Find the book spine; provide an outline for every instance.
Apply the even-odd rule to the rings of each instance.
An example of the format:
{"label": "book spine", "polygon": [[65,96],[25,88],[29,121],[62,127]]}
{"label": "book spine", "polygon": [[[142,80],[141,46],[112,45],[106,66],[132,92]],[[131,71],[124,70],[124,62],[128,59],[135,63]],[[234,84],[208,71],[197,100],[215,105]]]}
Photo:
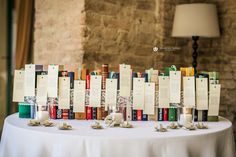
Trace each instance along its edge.
{"label": "book spine", "polygon": [[74,72],[68,72],[68,76],[70,79],[70,89],[73,89],[74,87]]}
{"label": "book spine", "polygon": [[158,108],[158,121],[163,121],[163,108]]}
{"label": "book spine", "polygon": [[168,121],[168,108],[164,108],[164,112],[163,119],[164,121]]}
{"label": "book spine", "polygon": [[86,118],[87,120],[91,120],[92,118],[92,107],[86,106]]}
{"label": "book spine", "polygon": [[62,119],[62,109],[57,109],[57,119]]}
{"label": "book spine", "polygon": [[177,115],[176,117],[177,113],[177,109],[175,108],[169,108],[168,121],[176,121],[177,119]]}
{"label": "book spine", "polygon": [[149,115],[145,114],[142,114],[142,121],[148,121],[148,119]]}
{"label": "book spine", "polygon": [[143,115],[142,110],[137,110],[137,121],[142,121],[142,119]]}
{"label": "book spine", "polygon": [[97,119],[97,107],[93,107],[92,110],[92,119],[95,120]]}
{"label": "book spine", "polygon": [[[105,90],[106,88],[106,79],[110,77],[109,76],[108,64],[104,64],[103,63],[101,72],[102,76],[102,90]],[[104,120],[108,114],[108,111],[105,111],[105,107],[103,105],[101,108],[101,119]],[[100,116],[99,117],[100,119]]]}
{"label": "book spine", "polygon": [[202,113],[202,121],[208,121],[208,110],[203,110]]}
{"label": "book spine", "polygon": [[56,119],[57,117],[57,106],[55,104],[51,104],[50,106],[49,104],[49,110],[50,118],[52,119]]}
{"label": "book spine", "polygon": [[[92,107],[88,106],[86,106],[86,119],[88,120],[92,119]],[[86,75],[86,89],[90,89],[90,75]]]}
{"label": "book spine", "polygon": [[99,107],[97,109],[97,120],[102,120],[102,109],[103,108]]}
{"label": "book spine", "polygon": [[75,115],[73,111],[73,106],[70,106],[70,108],[68,114],[68,119],[75,119]]}
{"label": "book spine", "polygon": [[62,109],[62,118],[64,119],[68,119],[68,117],[69,109]]}
{"label": "book spine", "polygon": [[137,110],[132,109],[132,121],[137,121]]}

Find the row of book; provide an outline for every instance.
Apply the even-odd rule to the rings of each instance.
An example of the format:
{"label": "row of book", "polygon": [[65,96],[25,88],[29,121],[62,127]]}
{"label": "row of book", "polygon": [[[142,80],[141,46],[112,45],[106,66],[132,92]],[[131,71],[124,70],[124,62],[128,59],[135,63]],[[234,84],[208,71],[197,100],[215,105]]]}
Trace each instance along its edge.
{"label": "row of book", "polygon": [[[47,82],[42,82],[41,78],[48,75],[56,66],[48,66],[48,71],[46,71],[42,65],[26,65],[25,71],[21,70],[15,72],[14,84],[13,101],[19,101],[19,109],[20,117],[29,117],[33,118],[35,116],[34,112],[37,110],[37,106],[30,104],[29,103],[27,107],[27,101],[26,103],[24,97],[37,97],[35,104],[41,104],[41,100],[44,99],[44,101],[48,106],[49,114],[52,119],[62,119],[60,118],[69,119],[104,119],[108,115],[108,111],[106,107],[102,105],[98,107],[87,105],[79,113],[77,109],[76,111],[73,99],[69,98],[69,103],[67,108],[61,108],[59,104],[55,102],[48,102],[48,97],[57,99],[60,94],[60,89],[58,92],[58,81],[57,84],[52,85],[48,83],[50,79],[49,76]],[[91,76],[97,76],[101,75],[101,89],[104,90],[106,89],[106,79],[117,79],[117,90],[121,89],[121,71],[117,72],[109,71],[108,64],[103,64],[101,70],[89,72],[89,70],[84,68],[79,68],[74,71],[66,71],[62,66],[58,66],[58,69],[55,74],[55,78],[69,78],[69,88],[74,90],[74,84],[75,80],[84,80],[86,85],[86,89],[89,90],[91,85],[90,82]],[[171,108],[171,102],[168,107],[163,107],[159,106],[158,110],[153,105],[152,107],[154,111],[151,115],[144,112],[144,109],[136,109],[131,107],[127,107],[122,110],[125,119],[134,120],[157,120],[161,121],[164,120],[168,120],[173,121],[177,119],[177,108]],[[177,71],[176,66],[174,66],[164,68],[163,73],[160,73],[160,71],[152,69],[146,70],[142,73],[138,72],[133,72],[132,69],[130,75],[131,79],[131,83],[135,78],[144,78],[145,82],[151,82],[155,83],[156,89],[158,89],[159,81],[159,76],[165,76],[169,77],[171,71]],[[219,84],[219,74],[216,72],[205,72],[194,74],[194,71],[192,67],[180,67],[181,77],[189,76],[197,78],[207,78],[208,85],[211,84]],[[202,120],[206,120],[205,115],[208,115],[208,110],[196,110],[195,115],[195,119]],[[16,91],[20,89],[14,88],[18,85],[23,82],[25,91]],[[26,78],[22,79],[20,73],[28,74],[35,73],[34,75],[27,76],[28,80]],[[29,71],[29,66],[35,66],[35,70]],[[130,91],[134,88],[132,82],[131,84]],[[40,91],[38,90],[43,86],[45,90]],[[125,65],[122,67],[128,69],[129,65]],[[28,83],[30,78],[32,83]],[[49,88],[53,86],[53,91]],[[38,97],[38,93],[40,93],[40,98]],[[27,86],[25,86],[25,82],[27,82]],[[60,87],[60,80],[59,82],[59,89]],[[35,88],[37,89],[35,95]],[[38,98],[40,101],[37,101]]]}

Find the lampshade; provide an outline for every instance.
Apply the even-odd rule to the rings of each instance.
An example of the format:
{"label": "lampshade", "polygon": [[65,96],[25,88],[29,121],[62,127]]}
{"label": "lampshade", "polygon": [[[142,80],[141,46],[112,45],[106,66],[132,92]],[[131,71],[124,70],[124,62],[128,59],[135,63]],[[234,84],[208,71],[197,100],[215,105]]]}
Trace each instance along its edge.
{"label": "lampshade", "polygon": [[217,14],[216,6],[213,4],[193,3],[195,4],[187,4],[177,5],[175,10],[175,14],[173,26],[172,35],[174,37],[190,37],[194,36],[207,37],[218,37],[220,36],[218,19]]}

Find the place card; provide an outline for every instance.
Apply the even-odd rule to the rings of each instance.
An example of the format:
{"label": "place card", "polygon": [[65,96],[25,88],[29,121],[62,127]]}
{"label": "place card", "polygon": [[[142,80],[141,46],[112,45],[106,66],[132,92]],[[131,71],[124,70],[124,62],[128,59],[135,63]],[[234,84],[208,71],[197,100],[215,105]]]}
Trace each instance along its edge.
{"label": "place card", "polygon": [[179,71],[170,71],[169,75],[170,73],[170,103],[180,103],[180,99],[181,93],[180,94],[181,88],[181,72]]}
{"label": "place card", "polygon": [[144,94],[145,82],[145,78],[133,78],[133,109],[137,110],[141,110],[144,109]]}
{"label": "place card", "polygon": [[70,78],[68,77],[59,77],[59,92],[58,105],[59,109],[70,109]]}
{"label": "place card", "polygon": [[131,66],[129,65],[121,64],[119,65],[120,77],[120,96],[126,97],[130,97],[131,85],[131,79],[132,73]]}
{"label": "place card", "polygon": [[183,96],[184,100],[183,98],[184,106],[187,107],[194,107],[195,105],[195,78],[193,77],[183,77]]}
{"label": "place card", "polygon": [[13,102],[24,102],[24,70],[15,70],[14,74],[14,78],[13,93]]}
{"label": "place card", "polygon": [[220,86],[220,84],[210,84],[209,99],[209,105],[208,116],[218,116],[219,114],[220,97],[221,84]]}
{"label": "place card", "polygon": [[57,97],[58,83],[58,70],[59,66],[57,65],[49,65],[48,68],[48,76],[47,89],[48,97]]}
{"label": "place card", "polygon": [[169,108],[170,98],[170,93],[169,89],[170,90],[169,86],[170,84],[170,80],[169,76],[159,76],[159,108]]}
{"label": "place card", "polygon": [[155,83],[145,83],[145,97],[144,108],[143,113],[146,114],[152,114],[152,115],[154,114],[155,104]]}
{"label": "place card", "polygon": [[107,111],[110,106],[111,108],[116,107],[117,99],[117,79],[106,79],[106,85],[105,100],[105,110]]}
{"label": "place card", "polygon": [[37,86],[36,101],[38,103],[45,103],[46,105],[47,99],[47,75],[38,75],[37,78]]}
{"label": "place card", "polygon": [[151,76],[151,82],[153,82],[157,84],[158,84],[158,70],[153,70]]}
{"label": "place card", "polygon": [[74,89],[73,104],[73,112],[80,112],[84,113],[85,111],[85,101],[86,89],[85,91],[86,87],[86,81],[84,80],[74,80]]}
{"label": "place card", "polygon": [[207,110],[208,108],[208,78],[196,78],[196,105],[198,110]]}
{"label": "place card", "polygon": [[25,67],[24,86],[24,96],[35,96],[35,65],[33,64],[26,64]]}
{"label": "place card", "polygon": [[101,85],[102,77],[99,75],[91,75],[90,82],[90,90],[89,105],[91,107],[101,107]]}

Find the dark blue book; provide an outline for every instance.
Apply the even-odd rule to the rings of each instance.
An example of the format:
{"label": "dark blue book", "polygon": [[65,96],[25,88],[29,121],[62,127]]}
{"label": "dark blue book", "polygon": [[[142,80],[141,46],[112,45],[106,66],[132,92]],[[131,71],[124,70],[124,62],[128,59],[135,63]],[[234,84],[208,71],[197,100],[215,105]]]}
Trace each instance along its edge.
{"label": "dark blue book", "polygon": [[70,89],[73,89],[74,87],[74,72],[68,72],[68,76],[70,79]]}
{"label": "dark blue book", "polygon": [[95,119],[93,120],[97,119],[97,108],[96,107],[92,107],[92,119]]}
{"label": "dark blue book", "polygon": [[132,108],[132,121],[137,121],[137,110],[133,110]]}
{"label": "dark blue book", "polygon": [[68,119],[75,119],[75,113],[73,111],[73,106],[70,106],[70,108],[68,114]]}
{"label": "dark blue book", "polygon": [[158,121],[163,121],[164,115],[164,113],[163,108],[158,108]]}
{"label": "dark blue book", "polygon": [[142,121],[148,121],[148,115],[146,114],[142,114]]}

